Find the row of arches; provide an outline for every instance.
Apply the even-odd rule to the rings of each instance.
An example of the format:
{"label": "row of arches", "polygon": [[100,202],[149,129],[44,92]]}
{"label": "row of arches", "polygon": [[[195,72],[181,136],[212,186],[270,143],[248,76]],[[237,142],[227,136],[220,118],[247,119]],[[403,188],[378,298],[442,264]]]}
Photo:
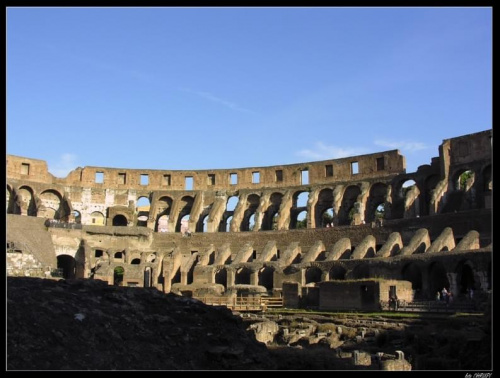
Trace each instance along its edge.
{"label": "row of arches", "polygon": [[[135,221],[125,214],[116,214],[111,220],[112,226],[138,226],[151,227],[158,232],[183,232],[187,230],[198,232],[217,232],[292,229],[311,227],[317,228],[335,225],[348,225],[354,222],[372,222],[380,218],[391,219],[424,215],[429,215],[431,204],[442,181],[436,173],[424,176],[400,175],[389,184],[382,182],[327,186],[309,192],[299,189],[295,191],[285,190],[268,194],[256,193],[233,195],[206,205],[195,196],[187,195],[175,200],[173,196],[161,195],[152,205],[146,196],[139,196],[135,210]],[[37,196],[29,185],[23,185],[15,189],[7,183],[7,213],[19,214],[80,223],[85,218],[86,224],[106,225],[107,219],[103,211],[96,210],[83,216],[78,209],[73,209],[70,201],[57,189],[46,189]],[[491,194],[492,186],[491,164],[477,168],[461,167],[450,174],[446,193],[438,207],[438,212],[448,212],[487,207],[485,200]]]}

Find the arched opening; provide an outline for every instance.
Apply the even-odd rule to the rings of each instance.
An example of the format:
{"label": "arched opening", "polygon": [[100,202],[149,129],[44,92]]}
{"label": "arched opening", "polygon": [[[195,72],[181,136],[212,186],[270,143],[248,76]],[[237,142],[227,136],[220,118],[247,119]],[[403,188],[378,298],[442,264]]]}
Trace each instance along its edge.
{"label": "arched opening", "polygon": [[162,215],[159,217],[158,218],[156,226],[157,227],[156,231],[159,232],[167,232],[168,230],[168,224],[169,216],[167,215]]}
{"label": "arched opening", "polygon": [[306,229],[307,227],[307,211],[302,211],[297,215],[296,224],[296,229]]}
{"label": "arched opening", "polygon": [[353,269],[352,274],[353,279],[358,279],[369,278],[370,276],[370,272],[368,264],[364,263],[366,264],[361,264],[357,266]]}
{"label": "arched opening", "polygon": [[322,275],[322,271],[317,267],[310,267],[306,269],[305,274],[305,280],[306,284],[320,282],[321,280]]}
{"label": "arched opening", "polygon": [[127,226],[128,222],[127,218],[123,215],[122,214],[118,214],[113,218],[112,225],[115,226]]}
{"label": "arched opening", "polygon": [[58,191],[52,190],[46,190],[40,194],[41,205],[39,211],[38,216],[49,219],[62,219],[61,215],[61,201],[62,197]]}
{"label": "arched opening", "polygon": [[232,196],[228,198],[226,207],[226,211],[234,211],[239,201],[239,198],[236,196]]}
{"label": "arched opening", "polygon": [[315,206],[315,224],[316,228],[320,228],[330,226],[333,220],[333,190],[329,188],[325,188],[319,192],[317,202]]}
{"label": "arched opening", "polygon": [[253,231],[255,226],[255,213],[251,215],[249,219],[249,231]]}
{"label": "arched opening", "polygon": [[385,204],[387,193],[387,185],[382,183],[376,183],[371,186],[365,210],[365,221],[366,223],[375,221],[377,219],[383,219],[384,216]]}
{"label": "arched opening", "polygon": [[90,214],[90,223],[91,225],[104,226],[105,224],[105,218],[103,214],[101,212],[95,211]]}
{"label": "arched opening", "polygon": [[187,273],[187,284],[192,284],[194,280],[194,270],[196,265],[198,261],[198,256],[196,256],[195,261],[194,259],[193,263]]}
{"label": "arched opening", "polygon": [[22,186],[17,192],[18,201],[16,203],[19,209],[15,214],[25,214],[29,216],[37,216],[37,208],[35,199],[33,191],[30,187],[26,186]]}
{"label": "arched opening", "polygon": [[241,268],[236,271],[235,280],[235,284],[250,284],[250,279],[251,271],[247,268]]}
{"label": "arched opening", "polygon": [[183,216],[180,221],[180,229],[179,231],[183,234],[189,232],[189,226],[190,214],[186,214],[188,215]]}
{"label": "arched opening", "polygon": [[474,273],[471,261],[463,261],[458,264],[456,272],[457,272],[457,279],[459,294],[463,294],[466,295],[470,289],[477,290],[476,283],[474,277]]}
{"label": "arched opening", "polygon": [[181,283],[181,271],[180,267],[179,267],[173,277],[172,276],[171,284],[180,283]]}
{"label": "arched opening", "polygon": [[76,261],[72,256],[68,255],[60,255],[58,256],[57,257],[57,267],[58,269],[62,269],[63,273],[63,278],[66,279],[72,279],[76,278]]}
{"label": "arched opening", "polygon": [[81,213],[79,211],[75,210],[73,210],[73,213],[72,213],[74,221],[77,224],[81,224]]}
{"label": "arched opening", "polygon": [[136,207],[137,217],[137,226],[140,227],[147,227],[147,223],[149,216],[150,207],[150,203],[149,198],[143,196],[138,199]]}
{"label": "arched opening", "polygon": [[277,230],[277,221],[282,200],[283,195],[280,193],[273,193],[270,197],[270,203],[271,203],[263,215],[262,224],[262,230]]}
{"label": "arched opening", "polygon": [[403,218],[405,214],[405,200],[407,192],[412,189],[416,186],[416,182],[412,179],[404,179],[394,184],[393,198],[393,202],[391,208],[391,219],[396,219]]}
{"label": "arched opening", "polygon": [[414,300],[422,299],[422,273],[420,268],[417,264],[413,263],[409,263],[404,266],[401,273],[402,280],[409,281],[412,283],[412,289],[414,293]]}
{"label": "arched opening", "polygon": [[226,269],[219,269],[215,274],[215,282],[216,284],[220,284],[224,286],[224,288],[227,288],[227,273]]}
{"label": "arched opening", "polygon": [[125,270],[124,269],[122,266],[118,266],[114,268],[113,275],[113,285],[116,286],[122,286],[123,284]]}
{"label": "arched opening", "polygon": [[345,280],[346,273],[346,269],[341,266],[337,265],[331,268],[329,272],[329,280]]}
{"label": "arched opening", "polygon": [[206,233],[208,230],[208,226],[209,214],[212,207],[212,205],[208,206],[210,207],[205,208],[203,212],[200,214],[196,227],[195,231],[197,232],[201,232]]}
{"label": "arched opening", "polygon": [[240,231],[252,231],[255,225],[255,213],[259,205],[260,201],[260,197],[255,194],[250,194],[247,198],[247,202],[242,221],[240,227]]}
{"label": "arched opening", "polygon": [[190,215],[194,201],[194,198],[190,196],[183,196],[180,202],[180,211],[179,216],[177,222],[175,231],[178,232],[184,233],[188,231],[195,231],[193,230],[189,230],[189,224]]}
{"label": "arched opening", "polygon": [[141,261],[141,259],[136,257],[137,258],[133,258],[131,261],[131,265],[140,265]]}
{"label": "arched opening", "polygon": [[170,197],[164,196],[157,201],[155,208],[157,213],[156,217],[155,232],[168,232],[168,223],[170,214],[170,210],[172,205],[173,200]]}
{"label": "arched opening", "polygon": [[152,271],[151,267],[146,267],[144,270],[144,287],[147,288],[152,286]]}
{"label": "arched opening", "polygon": [[154,263],[156,261],[156,257],[157,257],[155,253],[152,253],[148,255],[146,259],[146,262],[150,263]]}
{"label": "arched opening", "polygon": [[334,226],[333,219],[333,208],[329,208],[325,210],[321,216],[321,222],[320,227],[325,227],[327,228],[332,227]]}
{"label": "arched opening", "polygon": [[433,262],[429,267],[429,288],[430,292],[428,293],[430,298],[435,298],[437,292],[441,292],[443,288],[450,289],[450,284],[444,266],[439,262]]}
{"label": "arched opening", "polygon": [[354,206],[361,191],[359,187],[355,185],[350,185],[345,189],[341,204],[339,211],[339,222],[338,220],[339,225],[350,225],[354,217],[356,210],[355,206]]}
{"label": "arched opening", "polygon": [[267,290],[271,291],[273,288],[273,282],[274,282],[273,278],[274,272],[274,268],[270,267],[265,267],[261,269],[260,268],[258,275],[258,285],[264,286]]}
{"label": "arched opening", "polygon": [[118,252],[114,253],[114,261],[123,261],[125,256],[124,252]]}
{"label": "arched opening", "polygon": [[307,228],[307,204],[309,196],[309,192],[295,192],[293,196],[293,201],[292,206],[290,210],[290,223],[289,228],[292,229]]}

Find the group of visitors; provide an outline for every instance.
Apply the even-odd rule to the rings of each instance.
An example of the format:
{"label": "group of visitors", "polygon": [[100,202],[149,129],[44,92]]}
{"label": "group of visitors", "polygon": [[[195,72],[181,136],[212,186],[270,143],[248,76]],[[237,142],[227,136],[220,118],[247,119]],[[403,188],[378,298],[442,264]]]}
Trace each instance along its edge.
{"label": "group of visitors", "polygon": [[453,301],[453,294],[452,292],[447,290],[444,286],[442,290],[437,292],[436,296],[436,300],[439,301],[441,301],[447,304],[447,305]]}

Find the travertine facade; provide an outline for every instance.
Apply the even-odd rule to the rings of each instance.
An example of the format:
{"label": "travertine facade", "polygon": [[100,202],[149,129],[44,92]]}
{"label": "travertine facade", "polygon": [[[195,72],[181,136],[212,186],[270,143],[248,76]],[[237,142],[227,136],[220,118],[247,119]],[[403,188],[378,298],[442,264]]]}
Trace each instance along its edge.
{"label": "travertine facade", "polygon": [[[346,158],[280,166],[191,171],[132,169],[93,167],[75,168],[65,179],[51,176],[45,161],[7,155],[7,239],[25,243],[29,235],[14,232],[22,217],[39,217],[42,229],[46,219],[52,219],[45,231],[51,236],[59,267],[65,270],[64,275],[99,278],[112,283],[123,278],[113,273],[118,266],[124,269],[123,285],[153,286],[165,292],[202,289],[218,284],[226,288],[239,284],[261,285],[277,295],[285,281],[298,282],[302,285],[332,279],[380,277],[409,280],[421,296],[430,296],[439,287],[445,285],[460,293],[470,285],[487,290],[491,281],[492,149],[491,130],[445,140],[439,148],[439,156],[413,173],[406,173],[404,157],[396,150]],[[414,180],[414,185],[406,186],[407,180]],[[186,226],[189,232],[181,232]]]}

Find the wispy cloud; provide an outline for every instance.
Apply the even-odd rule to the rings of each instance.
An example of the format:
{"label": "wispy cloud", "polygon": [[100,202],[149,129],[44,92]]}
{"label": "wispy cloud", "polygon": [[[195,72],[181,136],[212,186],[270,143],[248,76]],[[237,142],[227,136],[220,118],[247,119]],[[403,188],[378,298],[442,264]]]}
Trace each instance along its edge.
{"label": "wispy cloud", "polygon": [[321,160],[334,159],[365,154],[368,153],[366,149],[362,148],[352,147],[341,147],[329,145],[326,145],[322,142],[317,142],[314,148],[310,149],[303,149],[297,152],[297,155],[308,159]]}
{"label": "wispy cloud", "polygon": [[233,110],[250,113],[254,113],[254,112],[248,109],[242,107],[237,104],[222,98],[216,96],[211,93],[202,91],[188,89],[186,88],[181,88],[180,90],[184,92],[191,93],[213,102],[218,103]]}
{"label": "wispy cloud", "polygon": [[381,147],[393,149],[398,149],[405,152],[414,152],[422,150],[429,148],[430,147],[423,143],[419,142],[407,141],[401,141],[381,140],[374,140],[374,144]]}
{"label": "wispy cloud", "polygon": [[64,153],[66,154],[61,155],[58,161],[54,164],[53,168],[49,166],[49,171],[55,176],[61,178],[65,178],[68,174],[68,173],[77,168],[76,164],[77,156],[69,153]]}

